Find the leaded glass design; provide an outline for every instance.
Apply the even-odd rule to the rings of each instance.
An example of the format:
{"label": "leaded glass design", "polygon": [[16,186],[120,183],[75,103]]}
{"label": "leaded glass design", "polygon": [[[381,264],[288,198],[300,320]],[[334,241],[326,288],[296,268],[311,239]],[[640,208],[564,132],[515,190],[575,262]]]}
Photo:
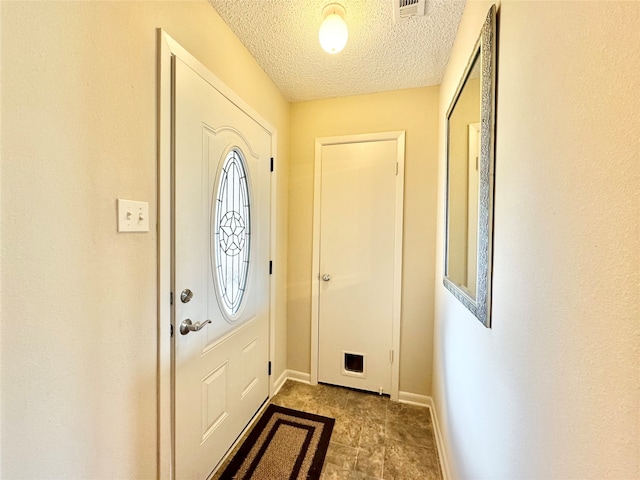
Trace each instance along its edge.
{"label": "leaded glass design", "polygon": [[213,197],[212,214],[212,262],[214,281],[216,285],[218,297],[228,316],[233,317],[239,310],[243,299],[247,284],[250,253],[250,239],[251,231],[249,189],[244,159],[240,150],[233,148],[227,155],[220,173],[218,185]]}

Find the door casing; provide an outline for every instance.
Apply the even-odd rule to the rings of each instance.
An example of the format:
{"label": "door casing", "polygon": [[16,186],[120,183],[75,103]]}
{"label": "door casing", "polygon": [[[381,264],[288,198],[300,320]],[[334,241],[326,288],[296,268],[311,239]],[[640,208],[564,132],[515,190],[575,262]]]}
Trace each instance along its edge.
{"label": "door casing", "polygon": [[402,270],[403,228],[404,172],[405,144],[405,131],[390,131],[377,133],[317,138],[315,142],[314,187],[313,232],[311,318],[311,385],[318,384],[319,326],[320,257],[320,219],[322,168],[322,150],[323,146],[340,144],[395,140],[397,147],[396,155],[398,168],[396,179],[394,265],[394,283],[392,329],[392,340],[393,360],[391,368],[391,400],[397,401],[399,397],[400,322],[401,314]]}
{"label": "door casing", "polygon": [[[158,320],[157,405],[158,423],[157,430],[158,456],[157,460],[158,478],[162,480],[174,479],[174,451],[175,439],[173,429],[172,344],[171,329],[172,217],[171,213],[172,193],[173,117],[173,91],[172,64],[174,57],[178,57],[196,71],[234,104],[258,122],[271,136],[271,152],[275,159],[277,151],[277,130],[162,29],[157,29],[157,109],[157,163],[158,167],[157,182],[157,250],[158,254],[157,313]],[[273,366],[275,347],[275,306],[276,294],[275,281],[276,275],[270,275],[269,308],[269,360]],[[271,261],[276,265],[276,195],[277,179],[275,172],[271,175],[270,251]],[[269,399],[274,395],[274,374],[269,379]]]}

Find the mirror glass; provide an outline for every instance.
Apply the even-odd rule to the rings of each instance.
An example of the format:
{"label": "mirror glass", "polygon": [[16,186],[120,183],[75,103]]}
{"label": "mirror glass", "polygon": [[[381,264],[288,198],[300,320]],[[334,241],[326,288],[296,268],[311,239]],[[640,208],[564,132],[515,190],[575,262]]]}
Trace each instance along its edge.
{"label": "mirror glass", "polygon": [[449,194],[448,215],[448,250],[446,273],[449,280],[467,293],[472,299],[476,298],[478,206],[478,172],[480,145],[480,53],[477,50],[469,75],[465,81],[448,120],[449,131],[448,164],[448,190]]}
{"label": "mirror glass", "polygon": [[495,56],[495,6],[492,6],[447,113],[447,181],[446,204],[445,269],[444,285],[486,326],[490,327],[490,302],[491,250],[493,199]]}

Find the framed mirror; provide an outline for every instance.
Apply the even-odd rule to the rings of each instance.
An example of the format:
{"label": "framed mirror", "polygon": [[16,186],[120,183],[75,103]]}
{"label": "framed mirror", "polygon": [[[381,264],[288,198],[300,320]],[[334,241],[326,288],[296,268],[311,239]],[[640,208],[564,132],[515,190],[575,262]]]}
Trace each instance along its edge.
{"label": "framed mirror", "polygon": [[445,213],[446,222],[444,272],[443,285],[470,310],[486,327],[490,328],[492,242],[494,170],[495,94],[496,9],[494,4],[488,13],[480,34],[447,113],[447,171]]}

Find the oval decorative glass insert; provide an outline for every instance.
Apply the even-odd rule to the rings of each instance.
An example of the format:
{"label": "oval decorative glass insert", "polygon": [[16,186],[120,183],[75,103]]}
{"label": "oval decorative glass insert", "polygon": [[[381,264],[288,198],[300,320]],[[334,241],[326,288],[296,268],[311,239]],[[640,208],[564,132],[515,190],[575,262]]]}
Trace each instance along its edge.
{"label": "oval decorative glass insert", "polygon": [[211,251],[213,275],[218,297],[223,308],[230,318],[238,312],[243,300],[247,284],[250,255],[250,238],[251,232],[249,188],[244,158],[240,150],[233,148],[228,153],[220,171],[218,185],[212,196],[212,220],[211,224],[212,232]]}

